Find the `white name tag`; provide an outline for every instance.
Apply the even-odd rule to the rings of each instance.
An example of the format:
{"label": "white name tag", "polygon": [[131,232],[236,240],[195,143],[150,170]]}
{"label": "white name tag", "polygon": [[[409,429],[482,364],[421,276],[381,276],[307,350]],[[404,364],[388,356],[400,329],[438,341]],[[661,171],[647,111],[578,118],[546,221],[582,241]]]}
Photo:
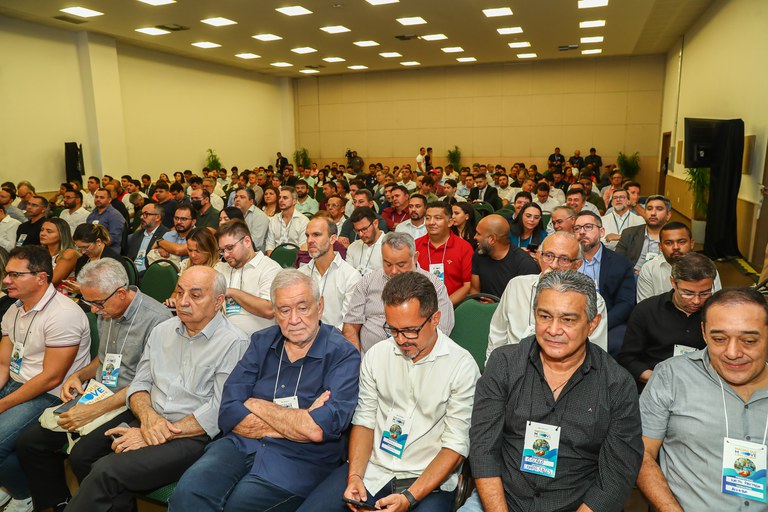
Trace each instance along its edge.
{"label": "white name tag", "polygon": [[527,473],[540,475],[551,478],[555,478],[559,446],[560,427],[536,422],[528,421],[527,424],[521,463],[520,470]]}
{"label": "white name tag", "polygon": [[721,492],[760,502],[766,503],[766,445],[754,443],[731,438],[724,438]]}

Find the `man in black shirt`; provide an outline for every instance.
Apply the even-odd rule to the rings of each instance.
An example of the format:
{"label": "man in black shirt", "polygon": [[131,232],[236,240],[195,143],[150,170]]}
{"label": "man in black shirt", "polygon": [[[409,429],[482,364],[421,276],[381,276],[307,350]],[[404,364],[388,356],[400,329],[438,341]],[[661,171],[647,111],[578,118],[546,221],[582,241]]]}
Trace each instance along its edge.
{"label": "man in black shirt", "polygon": [[472,272],[470,294],[485,293],[501,297],[508,282],[513,278],[519,275],[536,274],[540,273],[539,266],[527,251],[511,246],[509,238],[510,226],[506,219],[500,215],[494,214],[484,217],[476,227],[475,239],[478,244],[478,248],[472,259]]}
{"label": "man in black shirt", "polygon": [[46,215],[49,203],[43,196],[33,195],[27,202],[25,211],[26,216],[29,220],[20,224],[17,229],[16,238],[16,246],[27,245],[39,245],[41,241],[39,237],[42,225],[46,219]]}
{"label": "man in black shirt", "polygon": [[509,511],[547,510],[620,510],[632,491],[643,457],[638,397],[630,375],[604,351],[587,341],[599,322],[594,281],[581,273],[555,270],[541,276],[534,299],[535,335],[522,340],[520,344],[500,347],[491,354],[484,374],[477,384],[470,433],[470,460],[479,496],[486,510],[500,510],[505,502]]}
{"label": "man in black shirt", "polygon": [[642,388],[649,380],[657,364],[671,357],[695,350],[705,348],[706,344],[702,335],[700,310],[708,298],[712,295],[714,282],[717,272],[715,265],[708,257],[698,253],[690,252],[677,260],[672,266],[671,279],[673,290],[644,300],[637,305],[629,318],[623,346],[618,359],[619,363],[626,368]]}

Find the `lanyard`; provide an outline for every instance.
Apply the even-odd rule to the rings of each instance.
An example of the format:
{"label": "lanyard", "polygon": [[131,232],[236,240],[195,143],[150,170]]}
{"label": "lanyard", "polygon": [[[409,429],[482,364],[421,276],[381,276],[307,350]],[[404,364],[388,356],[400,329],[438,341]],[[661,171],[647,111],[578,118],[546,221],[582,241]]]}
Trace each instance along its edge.
{"label": "lanyard", "polygon": [[[238,290],[242,290],[243,286],[243,275],[245,267],[245,264],[241,269],[239,286]],[[235,268],[234,270],[233,268],[230,274],[229,284],[229,288],[232,288],[232,280]]]}
{"label": "lanyard", "polygon": [[379,243],[380,240],[382,240],[382,236],[380,235],[378,240],[374,242],[373,246],[370,247],[370,251],[368,257],[366,261],[365,267],[362,267],[362,262],[364,254],[367,244],[363,243],[362,246],[360,259],[360,263],[357,267],[369,268],[370,260],[374,252],[376,247]]}
{"label": "lanyard", "polygon": [[[132,318],[127,331],[120,349],[120,354],[122,354],[129,335],[137,315],[137,313],[143,301],[143,295],[141,295],[139,299],[139,303],[137,305],[137,312],[134,312],[133,318]],[[111,330],[114,320],[111,319],[109,325],[107,339],[107,348],[111,335]],[[119,333],[119,326],[118,331],[114,340],[114,347],[117,348],[117,341]]]}
{"label": "lanyard", "polygon": [[618,233],[621,234],[624,225],[625,225],[629,218],[630,213],[628,211],[627,214],[626,213],[624,217],[625,217],[620,225],[619,224],[617,220],[615,212],[612,213],[612,214],[617,230]]}
{"label": "lanyard", "polygon": [[[280,357],[278,367],[273,394],[273,403],[276,398],[276,395],[281,368],[282,360],[284,353],[286,340],[284,339]],[[302,363],[299,373],[294,393],[294,396],[297,396],[297,393],[301,377],[303,370],[304,363]]]}
{"label": "lanyard", "polygon": [[[450,234],[449,237],[446,241],[444,245],[444,248],[442,258],[443,272],[445,272],[445,268],[444,264],[445,260],[445,256],[447,251],[447,246],[450,239]],[[431,246],[430,248],[431,243],[428,239],[427,241],[427,245],[428,244],[427,250],[429,266],[431,267],[432,263],[431,262]]]}
{"label": "lanyard", "polygon": [[[40,310],[36,310],[33,315],[24,337],[24,339],[22,343],[22,347],[24,347],[33,324],[38,314],[44,310],[56,295],[55,292],[42,307]],[[14,336],[13,343],[15,344],[18,337],[17,332],[17,322],[19,315],[19,309],[17,309],[16,314],[14,321],[13,328]]]}
{"label": "lanyard", "polygon": [[[725,397],[724,387],[721,379],[718,374],[718,379],[721,389],[722,398],[724,413],[725,422],[726,430],[726,438],[729,438],[729,427]],[[763,439],[762,444],[765,445],[768,434],[768,416],[766,419],[766,426],[764,431],[764,435]]]}
{"label": "lanyard", "polygon": [[[333,262],[329,266],[325,275],[320,275],[320,279],[322,282],[321,297],[324,297],[324,292],[327,282],[332,270]],[[316,262],[314,259],[312,262],[312,268],[310,274],[314,273],[314,270],[316,270]]]}

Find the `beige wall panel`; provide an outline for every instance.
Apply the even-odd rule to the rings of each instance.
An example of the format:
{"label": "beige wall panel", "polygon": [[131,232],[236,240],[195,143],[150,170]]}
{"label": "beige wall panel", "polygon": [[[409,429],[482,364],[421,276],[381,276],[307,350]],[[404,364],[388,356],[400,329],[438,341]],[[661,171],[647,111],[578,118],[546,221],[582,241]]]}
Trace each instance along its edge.
{"label": "beige wall panel", "polygon": [[665,58],[655,55],[635,56],[629,63],[629,78],[628,89],[631,91],[658,90],[662,86],[665,75]]}
{"label": "beige wall panel", "polygon": [[532,139],[530,129],[527,127],[506,127],[502,129],[502,155],[506,156],[517,155],[529,155]]}
{"label": "beige wall panel", "polygon": [[609,164],[608,159],[614,162],[619,151],[624,151],[626,138],[625,125],[594,125],[593,130],[592,143],[583,149],[587,150],[592,146],[596,147],[597,153],[602,157],[604,165]]}
{"label": "beige wall panel", "polygon": [[561,71],[564,82],[564,92],[579,93],[593,93],[595,89],[595,59],[589,59],[587,60],[575,59],[574,60],[562,61]]}
{"label": "beige wall panel", "polygon": [[534,117],[535,113],[531,104],[529,96],[506,96],[501,99],[501,115],[505,126],[530,126],[534,121]]}
{"label": "beige wall panel", "polygon": [[543,157],[545,167],[546,165],[546,157],[553,152],[555,146],[560,145],[559,141],[562,140],[562,136],[563,130],[562,126],[533,126],[529,128],[531,135],[531,148],[528,154],[533,157],[539,156]]}
{"label": "beige wall panel", "polygon": [[579,149],[582,157],[588,155],[588,150],[593,139],[592,131],[593,127],[591,125],[579,124],[573,124],[562,126],[562,134],[559,140],[559,147],[561,147],[561,152],[565,155],[566,159],[573,155],[574,150]]}
{"label": "beige wall panel", "polygon": [[629,82],[629,75],[630,59],[624,58],[610,58],[603,60],[602,59],[596,64],[595,81],[595,88],[596,92],[612,92],[627,91]]}
{"label": "beige wall panel", "polygon": [[563,123],[573,123],[580,122],[591,125],[594,121],[595,113],[595,103],[598,101],[593,93],[571,94],[563,94]]}
{"label": "beige wall panel", "polygon": [[317,132],[320,128],[319,120],[320,118],[319,110],[317,105],[298,105],[298,111],[301,121],[301,130],[308,132]]}
{"label": "beige wall panel", "polygon": [[662,103],[663,91],[660,89],[649,91],[633,91],[628,93],[627,98],[627,124],[658,124],[661,120]]}
{"label": "beige wall panel", "polygon": [[394,124],[395,114],[389,103],[377,101],[372,101],[365,105],[367,112],[366,114],[370,129],[380,129],[391,128]]}
{"label": "beige wall panel", "polygon": [[533,78],[535,71],[532,63],[516,63],[501,65],[502,77],[502,90],[504,95],[512,96],[523,95],[528,95],[534,93],[534,82]]}
{"label": "beige wall panel", "polygon": [[313,105],[318,105],[318,93],[319,81],[315,78],[306,78],[308,79],[296,80],[298,106]]}
{"label": "beige wall panel", "polygon": [[562,94],[549,94],[529,97],[533,114],[532,124],[540,126],[559,126],[563,124],[564,118],[563,112],[564,98]]}
{"label": "beige wall panel", "polygon": [[478,127],[500,127],[506,125],[506,120],[499,115],[499,110],[502,103],[502,98],[498,96],[494,97],[478,97],[474,98],[473,107],[472,125]]}
{"label": "beige wall panel", "polygon": [[626,137],[625,141],[626,151],[631,154],[637,151],[642,156],[654,156],[658,150],[658,124],[640,124],[636,125],[627,125],[626,130]]}
{"label": "beige wall panel", "polygon": [[[374,156],[389,156],[393,154],[393,143],[392,130],[377,130],[369,130],[367,134],[367,154]],[[370,159],[366,159],[366,163],[370,163]],[[414,152],[414,156],[418,149]]]}
{"label": "beige wall panel", "polygon": [[473,153],[491,156],[497,158],[501,156],[502,138],[502,129],[494,127],[475,127],[473,130]]}
{"label": "beige wall panel", "polygon": [[565,91],[564,76],[561,67],[561,63],[557,61],[545,61],[535,63],[534,71],[532,79],[533,85],[533,93],[539,95],[559,94]]}
{"label": "beige wall panel", "polygon": [[[344,78],[342,74],[338,76],[334,76],[322,77],[319,81],[319,86],[318,97],[321,105],[340,103],[344,101],[343,85]],[[307,80],[314,80],[314,78],[310,78]]]}
{"label": "beige wall panel", "polygon": [[594,121],[595,125],[623,124],[627,122],[627,98],[628,96],[626,92],[609,92],[596,95],[594,107]]}

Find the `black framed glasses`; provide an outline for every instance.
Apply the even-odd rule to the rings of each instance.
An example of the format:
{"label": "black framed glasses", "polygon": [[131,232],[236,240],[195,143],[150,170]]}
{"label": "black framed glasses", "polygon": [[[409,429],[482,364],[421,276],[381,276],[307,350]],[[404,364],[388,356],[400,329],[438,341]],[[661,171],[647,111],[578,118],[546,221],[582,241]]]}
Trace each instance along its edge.
{"label": "black framed glasses", "polygon": [[399,329],[391,327],[389,324],[385,323],[383,327],[386,333],[391,337],[396,338],[400,335],[407,339],[412,340],[417,339],[420,332],[424,327],[431,319],[435,315],[432,312],[418,328],[413,328]]}
{"label": "black framed glasses", "polygon": [[361,228],[359,229],[355,228],[355,232],[359,234],[361,234],[367,232],[374,224],[374,222],[370,222],[367,227]]}
{"label": "black framed glasses", "polygon": [[105,304],[120,290],[125,288],[128,284],[124,284],[115,289],[111,294],[104,299],[95,301],[90,301],[83,299],[80,301],[89,306],[100,310],[104,308]]}
{"label": "black framed glasses", "polygon": [[224,246],[221,247],[218,251],[219,255],[224,256],[224,254],[228,252],[232,252],[235,247],[238,244],[244,240],[244,238],[248,235],[245,235],[235,242],[235,243]]}
{"label": "black framed glasses", "polygon": [[28,275],[34,275],[39,273],[41,272],[29,271],[25,271],[21,272],[15,271],[8,271],[10,272],[6,272],[6,276],[13,280],[16,280],[23,276]]}
{"label": "black framed glasses", "polygon": [[551,252],[547,252],[542,254],[541,255],[542,259],[547,263],[551,263],[555,258],[559,263],[559,264],[564,266],[569,265],[574,262],[580,258],[571,259],[564,255],[558,256]]}

